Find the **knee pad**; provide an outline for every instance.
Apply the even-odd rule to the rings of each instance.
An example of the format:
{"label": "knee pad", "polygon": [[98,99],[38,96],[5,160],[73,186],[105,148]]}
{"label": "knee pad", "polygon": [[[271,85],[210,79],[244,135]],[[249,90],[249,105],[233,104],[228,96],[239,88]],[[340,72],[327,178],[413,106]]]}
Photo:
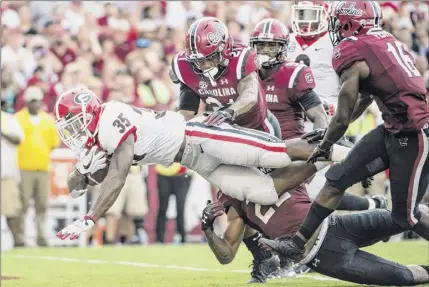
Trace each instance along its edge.
{"label": "knee pad", "polygon": [[343,167],[340,163],[335,164],[329,168],[325,175],[327,182],[328,185],[338,189],[341,191],[344,191],[351,185],[348,180],[345,171]]}

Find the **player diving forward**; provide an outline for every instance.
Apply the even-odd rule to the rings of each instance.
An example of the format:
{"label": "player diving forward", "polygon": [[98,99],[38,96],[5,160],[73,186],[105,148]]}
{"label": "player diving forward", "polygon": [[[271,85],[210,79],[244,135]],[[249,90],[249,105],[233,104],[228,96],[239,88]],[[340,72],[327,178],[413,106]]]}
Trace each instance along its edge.
{"label": "player diving forward", "polygon": [[[102,105],[100,101],[89,89],[72,89],[61,95],[57,101],[55,108],[57,130],[62,140],[66,145],[75,150],[80,147],[97,145],[111,157],[107,175],[101,185],[101,193],[85,217],[76,221],[59,232],[57,237],[75,239],[80,233],[91,228],[96,220],[106,212],[116,200],[125,182],[130,166],[156,163],[168,166],[175,162],[193,170],[218,187],[226,194],[241,200],[247,200],[262,204],[274,204],[278,198],[277,192],[292,188],[313,174],[319,166],[300,162],[290,164],[295,160],[301,160],[309,157],[313,146],[304,140],[298,139],[284,142],[265,133],[230,125],[226,123],[215,126],[208,126],[202,123],[206,117],[198,117],[186,122],[183,116],[174,112],[157,112],[147,109],[140,109],[114,101]],[[329,160],[338,161],[344,158],[350,149],[336,145],[332,151],[332,156]],[[254,167],[277,168],[270,176],[264,174]],[[80,178],[85,182],[85,176],[75,171],[72,178]],[[299,173],[294,172],[297,166],[301,168]],[[302,166],[306,167],[307,172],[303,172]]]}
{"label": "player diving forward", "polygon": [[[325,134],[314,139],[324,138],[308,160],[311,162],[322,156],[328,156],[330,148],[347,130],[353,111],[362,111],[374,98],[382,113],[384,123],[363,137],[354,147],[345,160],[332,166],[326,174],[326,183],[313,203],[305,220],[295,236],[291,239],[286,239],[276,242],[283,255],[298,260],[302,259],[305,249],[305,245],[325,218],[329,216],[337,207],[345,191],[348,187],[364,178],[390,168],[389,176],[391,181],[392,207],[391,220],[404,229],[410,229],[429,241],[429,212],[421,210],[418,205],[427,189],[429,180],[428,141],[429,132],[428,127],[429,111],[424,80],[416,69],[411,55],[404,44],[398,41],[389,33],[382,30],[382,12],[376,1],[341,1],[335,7],[329,19],[329,31],[335,48],[332,59],[334,67],[343,82],[339,97],[338,108]],[[359,92],[364,95],[374,95],[358,97]]]}
{"label": "player diving forward", "polygon": [[[374,244],[383,238],[403,232],[405,229],[393,222],[390,211],[383,209],[374,209],[353,214],[333,215],[326,219],[309,240],[305,249],[301,263],[306,264],[319,273],[335,278],[360,284],[379,285],[412,286],[429,282],[429,266],[410,265],[406,266],[393,262],[359,249]],[[268,238],[272,239],[292,236],[303,221],[310,208],[311,203],[306,193],[298,191],[284,193],[279,199],[277,203],[271,206],[263,206],[249,202],[236,200],[224,195],[220,196],[219,200],[208,204],[201,215],[206,219],[201,225],[212,251],[221,264],[228,264],[233,260],[238,250],[246,224],[261,231]],[[218,236],[213,230],[213,223],[216,218],[224,214],[224,205],[230,206],[227,210],[227,227],[222,236]],[[259,242],[263,244],[277,242],[262,238]],[[273,245],[275,252],[278,246]],[[426,205],[419,207],[428,209]]]}

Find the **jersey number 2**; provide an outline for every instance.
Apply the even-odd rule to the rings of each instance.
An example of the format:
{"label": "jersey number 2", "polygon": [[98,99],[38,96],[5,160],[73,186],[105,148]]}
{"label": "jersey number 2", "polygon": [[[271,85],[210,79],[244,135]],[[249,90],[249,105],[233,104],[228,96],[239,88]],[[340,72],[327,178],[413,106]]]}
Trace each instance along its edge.
{"label": "jersey number 2", "polygon": [[123,113],[122,113],[118,115],[117,119],[114,120],[112,124],[116,127],[119,128],[119,132],[122,133],[124,133],[127,127],[128,127],[132,124],[131,123],[128,119],[124,117]]}
{"label": "jersey number 2", "polygon": [[387,42],[387,47],[388,47],[387,51],[392,54],[397,62],[406,73],[407,73],[408,77],[417,77],[421,76],[420,73],[415,66],[412,58],[406,49],[405,45],[401,42],[395,40],[394,44]]}
{"label": "jersey number 2", "polygon": [[267,224],[276,211],[277,210],[273,208],[273,206],[277,206],[278,209],[284,202],[290,198],[291,198],[291,195],[287,192],[286,192],[279,198],[277,202],[268,209],[264,215],[262,215],[261,210],[261,205],[259,204],[255,204],[255,215],[265,224]]}

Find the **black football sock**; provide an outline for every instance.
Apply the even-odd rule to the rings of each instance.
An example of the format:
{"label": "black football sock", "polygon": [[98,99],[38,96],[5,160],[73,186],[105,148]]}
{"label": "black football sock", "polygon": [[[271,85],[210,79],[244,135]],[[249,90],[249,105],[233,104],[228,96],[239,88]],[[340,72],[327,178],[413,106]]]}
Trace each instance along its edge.
{"label": "black football sock", "polygon": [[369,200],[367,198],[354,195],[346,192],[339,205],[337,209],[338,210],[347,210],[351,211],[360,210],[368,210],[370,206]]}
{"label": "black football sock", "polygon": [[253,235],[247,238],[243,239],[243,241],[245,244],[247,248],[252,254],[254,258],[258,258],[261,254],[263,251],[258,242],[262,235],[258,232]]}
{"label": "black football sock", "polygon": [[[324,207],[316,202],[313,202],[304,222],[299,229],[299,233],[305,237],[307,242],[316,231],[325,218],[327,218],[334,210]],[[296,243],[302,247],[305,245],[301,242],[305,242],[296,235],[293,238]]]}

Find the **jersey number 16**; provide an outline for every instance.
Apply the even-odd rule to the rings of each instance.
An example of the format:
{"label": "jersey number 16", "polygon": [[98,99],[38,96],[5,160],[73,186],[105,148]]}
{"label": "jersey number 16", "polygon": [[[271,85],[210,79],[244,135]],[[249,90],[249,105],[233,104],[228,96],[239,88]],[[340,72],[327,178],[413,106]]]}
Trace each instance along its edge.
{"label": "jersey number 16", "polygon": [[395,41],[393,45],[391,42],[387,42],[387,51],[393,55],[396,61],[407,74],[409,78],[413,77],[417,77],[421,76],[420,72],[417,69],[414,64],[412,57],[403,43],[398,41]]}

